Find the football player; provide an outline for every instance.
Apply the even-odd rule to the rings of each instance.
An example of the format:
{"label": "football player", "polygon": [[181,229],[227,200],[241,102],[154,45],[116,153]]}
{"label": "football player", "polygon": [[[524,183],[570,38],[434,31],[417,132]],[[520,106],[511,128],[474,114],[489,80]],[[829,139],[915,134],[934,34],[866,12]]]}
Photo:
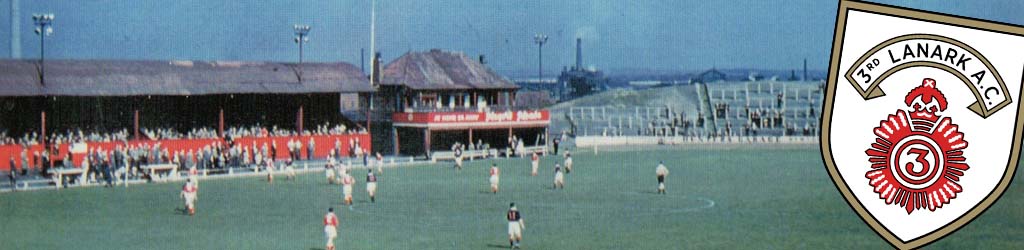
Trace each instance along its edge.
{"label": "football player", "polygon": [[489,180],[492,192],[493,193],[494,193],[498,192],[500,171],[498,167],[497,167],[495,163],[492,163],[492,167],[490,169],[489,173],[490,175]]}
{"label": "football player", "polygon": [[342,171],[342,180],[343,188],[344,200],[347,205],[352,205],[352,196],[353,186],[355,183],[355,179],[346,171]]}
{"label": "football player", "polygon": [[539,165],[539,157],[537,153],[538,152],[533,152],[531,156],[531,175],[533,176],[535,176],[539,173],[537,173]]}
{"label": "football player", "polygon": [[520,213],[516,208],[515,203],[510,203],[510,207],[506,215],[508,222],[508,231],[510,246],[510,248],[516,249],[520,248],[520,242],[522,239],[522,232],[525,228],[525,224]]}
{"label": "football player", "polygon": [[197,195],[198,189],[191,180],[187,180],[183,187],[180,195],[184,202],[187,213],[192,217],[195,213],[195,202],[197,199]]}
{"label": "football player", "polygon": [[371,202],[375,202],[375,195],[377,188],[377,178],[374,174],[373,170],[369,169],[366,179],[367,184],[366,185],[366,189],[369,195]]}
{"label": "football player", "polygon": [[666,177],[669,173],[669,170],[664,166],[663,162],[659,161],[659,165],[656,168],[656,174],[658,182],[658,193],[663,194],[665,194],[665,186],[664,182]]}
{"label": "football player", "polygon": [[572,171],[573,161],[571,154],[568,152],[566,152],[565,157],[564,163],[565,169],[564,168],[565,173],[569,173]]}
{"label": "football player", "polygon": [[334,240],[337,236],[338,217],[334,213],[333,208],[329,208],[327,213],[324,217],[323,221],[324,227],[324,232],[326,240],[326,250],[335,250]]}
{"label": "football player", "polygon": [[553,189],[554,188],[559,188],[564,189],[564,176],[560,168],[562,167],[556,163],[554,171],[555,170]]}

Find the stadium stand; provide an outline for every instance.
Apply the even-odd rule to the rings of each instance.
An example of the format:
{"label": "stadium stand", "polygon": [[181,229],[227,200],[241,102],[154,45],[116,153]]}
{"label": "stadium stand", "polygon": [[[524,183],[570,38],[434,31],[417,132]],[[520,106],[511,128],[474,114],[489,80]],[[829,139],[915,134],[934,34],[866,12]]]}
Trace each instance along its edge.
{"label": "stadium stand", "polygon": [[[819,119],[823,90],[820,82],[787,82],[765,81],[733,82],[721,81],[707,84],[699,83],[688,86],[661,87],[661,92],[672,91],[671,95],[679,99],[690,98],[694,100],[664,101],[660,100],[643,103],[636,106],[622,105],[607,95],[623,95],[619,94],[600,94],[595,98],[608,100],[609,105],[566,105],[552,109],[563,113],[552,123],[553,131],[566,131],[570,134],[578,136],[667,136],[684,137],[683,141],[746,140],[757,140],[762,137],[797,136],[813,137],[817,135],[816,127]],[[667,103],[661,106],[644,105],[650,103]],[[658,99],[657,97],[645,96],[645,98]]]}

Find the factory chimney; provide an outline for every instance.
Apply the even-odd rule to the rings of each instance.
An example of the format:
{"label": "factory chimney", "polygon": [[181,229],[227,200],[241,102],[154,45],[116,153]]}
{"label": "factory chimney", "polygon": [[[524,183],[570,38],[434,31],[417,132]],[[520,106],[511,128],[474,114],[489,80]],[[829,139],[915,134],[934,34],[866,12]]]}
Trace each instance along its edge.
{"label": "factory chimney", "polygon": [[576,41],[576,55],[575,66],[576,70],[582,70],[582,55],[581,42],[581,38],[577,38]]}
{"label": "factory chimney", "polygon": [[19,28],[20,24],[19,5],[18,0],[10,0],[10,23],[11,25],[10,30],[11,34],[10,49],[10,58],[17,59],[21,57],[20,38],[20,30]]}
{"label": "factory chimney", "polygon": [[807,70],[807,62],[806,57],[803,61],[803,81],[808,81]]}
{"label": "factory chimney", "polygon": [[379,52],[375,52],[371,62],[371,84],[375,87],[379,84],[381,72],[380,73],[381,67],[381,53]]}

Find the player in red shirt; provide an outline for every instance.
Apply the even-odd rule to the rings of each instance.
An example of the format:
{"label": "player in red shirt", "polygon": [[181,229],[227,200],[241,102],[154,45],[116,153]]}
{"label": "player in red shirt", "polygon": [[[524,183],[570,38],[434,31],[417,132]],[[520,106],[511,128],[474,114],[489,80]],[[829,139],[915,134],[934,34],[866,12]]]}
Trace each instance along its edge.
{"label": "player in red shirt", "polygon": [[493,193],[499,192],[498,191],[499,179],[500,171],[494,162],[491,167],[489,173],[490,174],[489,181],[491,186],[492,192]]}
{"label": "player in red shirt", "polygon": [[324,217],[323,221],[324,227],[324,232],[326,239],[326,250],[335,250],[334,240],[337,236],[337,227],[339,223],[337,216],[333,213],[333,208],[329,208],[327,213]]}
{"label": "player in red shirt", "polygon": [[267,179],[268,183],[273,183],[275,167],[274,159],[268,159],[270,160],[266,160],[266,165]]}
{"label": "player in red shirt", "polygon": [[195,214],[195,203],[197,196],[198,188],[189,179],[183,186],[180,196],[183,198],[187,212],[191,216]]}
{"label": "player in red shirt", "polygon": [[347,205],[352,205],[353,202],[352,195],[353,186],[355,182],[355,180],[347,171],[343,171],[344,173],[342,179],[343,188],[344,200]]}
{"label": "player in red shirt", "polygon": [[531,158],[531,175],[533,176],[535,176],[539,173],[537,173],[539,165],[539,157],[537,153],[538,152],[533,152]]}

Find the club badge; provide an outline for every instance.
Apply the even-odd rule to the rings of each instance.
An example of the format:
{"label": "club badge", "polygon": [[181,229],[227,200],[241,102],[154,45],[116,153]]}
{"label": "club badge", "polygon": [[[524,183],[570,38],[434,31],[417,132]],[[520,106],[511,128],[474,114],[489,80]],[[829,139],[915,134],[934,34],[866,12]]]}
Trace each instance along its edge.
{"label": "club badge", "polygon": [[1021,85],[1024,80],[1024,50],[1015,48],[1024,43],[1024,28],[1009,25],[880,5],[841,0],[837,21],[822,117],[821,151],[824,162],[837,188],[856,213],[887,242],[900,249],[918,248],[938,240],[962,227],[982,213],[1000,197],[1011,181],[1018,162],[1024,123],[1020,110]]}

